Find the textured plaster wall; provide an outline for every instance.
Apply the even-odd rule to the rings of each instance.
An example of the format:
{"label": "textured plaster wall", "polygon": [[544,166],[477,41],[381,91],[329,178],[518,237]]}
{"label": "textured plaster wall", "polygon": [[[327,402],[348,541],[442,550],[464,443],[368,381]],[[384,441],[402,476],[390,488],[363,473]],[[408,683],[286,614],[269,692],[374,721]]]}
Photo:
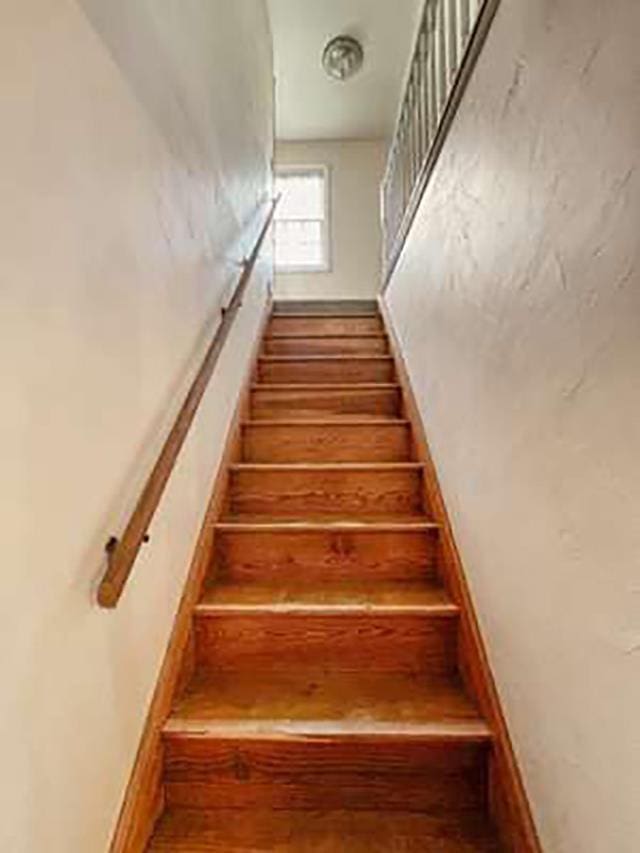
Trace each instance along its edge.
{"label": "textured plaster wall", "polygon": [[373,297],[379,292],[381,272],[381,242],[379,189],[384,171],[387,146],[382,140],[334,140],[313,142],[277,142],[276,162],[283,165],[325,165],[329,167],[330,183],[330,240],[331,268],[329,272],[317,273],[281,273],[276,276],[276,296],[281,299],[364,299]]}
{"label": "textured plaster wall", "polygon": [[0,222],[0,363],[2,367],[0,504],[3,576],[0,616],[3,667],[0,724],[2,759],[0,850],[18,853],[99,853],[107,850],[261,311],[271,270],[266,257],[241,311],[151,531],[152,539],[137,561],[134,575],[117,612],[101,612],[94,603],[95,585],[104,567],[103,546],[110,534],[120,532],[218,322],[219,311],[263,215],[272,153],[272,70],[270,34],[264,4],[255,0],[163,0],[162,4],[134,0],[23,0],[4,5],[0,42],[1,189]]}
{"label": "textured plaster wall", "polygon": [[634,0],[538,0],[504,0],[428,190],[387,296],[420,404],[546,852],[555,853],[634,853],[640,849],[640,197],[640,5]]}

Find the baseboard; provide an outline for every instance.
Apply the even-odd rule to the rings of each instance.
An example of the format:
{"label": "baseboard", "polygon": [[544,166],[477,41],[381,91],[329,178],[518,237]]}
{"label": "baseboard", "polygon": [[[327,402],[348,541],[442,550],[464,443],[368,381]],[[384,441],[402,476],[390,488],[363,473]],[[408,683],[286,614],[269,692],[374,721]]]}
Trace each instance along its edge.
{"label": "baseboard", "polygon": [[425,464],[425,485],[428,503],[441,527],[441,539],[443,580],[449,592],[461,610],[460,655],[462,663],[462,674],[468,691],[473,695],[492,730],[494,739],[490,771],[490,804],[492,815],[506,849],[515,853],[542,853],[541,847],[523,781],[516,758],[480,629],[461,558],[457,548],[428,442],[422,417],[412,387],[398,338],[384,297],[380,297],[379,304],[389,339],[402,392],[405,415],[412,423],[417,459]]}
{"label": "baseboard", "polygon": [[164,794],[162,784],[163,757],[162,744],[162,730],[176,695],[188,679],[190,662],[192,612],[198,600],[213,552],[214,526],[222,510],[222,503],[226,492],[229,466],[240,458],[241,426],[247,411],[252,377],[255,371],[263,333],[271,311],[270,297],[265,304],[240,395],[227,435],[221,460],[214,481],[211,495],[195,547],[190,567],[154,693],[110,848],[110,853],[140,853],[146,848],[156,821],[164,808]]}

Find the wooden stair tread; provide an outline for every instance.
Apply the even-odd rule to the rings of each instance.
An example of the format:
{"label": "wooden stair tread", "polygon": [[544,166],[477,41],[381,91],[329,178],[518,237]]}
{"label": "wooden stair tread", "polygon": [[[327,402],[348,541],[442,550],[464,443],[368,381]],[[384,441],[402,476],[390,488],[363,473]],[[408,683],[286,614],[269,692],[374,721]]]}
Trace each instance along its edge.
{"label": "wooden stair tread", "polygon": [[456,678],[428,678],[423,675],[361,672],[337,673],[312,669],[296,672],[271,672],[249,671],[197,673],[184,694],[177,702],[165,726],[164,737],[266,737],[279,739],[324,737],[355,739],[374,737],[408,737],[430,742],[488,742],[491,737],[489,728],[465,693]]}
{"label": "wooden stair tread", "polygon": [[[362,413],[358,416],[363,419],[359,426],[365,426],[371,424],[381,426],[388,421],[393,424],[397,424],[397,415],[390,415],[388,419],[378,414],[367,415],[366,413]],[[332,425],[339,426],[349,419],[353,415],[337,413],[329,413],[322,411],[322,417],[326,425]],[[303,412],[308,412],[309,416],[309,421],[312,425],[316,416],[317,418],[318,410],[292,407],[291,411],[293,416],[297,418],[296,423],[301,425],[305,423],[305,418],[300,416]],[[266,424],[271,422],[269,418],[262,418],[260,422]],[[279,424],[279,416],[273,418],[273,423]]]}
{"label": "wooden stair tread", "polygon": [[397,417],[382,418],[373,416],[366,418],[347,415],[337,422],[334,418],[329,418],[325,416],[303,419],[297,419],[293,417],[266,419],[246,419],[241,426],[254,428],[291,427],[305,429],[309,427],[364,427],[368,428],[377,427],[382,428],[400,426],[409,426],[410,422],[406,419]]}
{"label": "wooden stair tread", "polygon": [[303,311],[295,314],[287,312],[280,313],[276,312],[271,316],[279,318],[285,317],[289,320],[351,320],[355,317],[358,320],[380,320],[380,313],[376,311],[372,311],[360,313],[336,312],[332,312],[325,314],[320,314],[307,311]]}
{"label": "wooden stair tread", "polygon": [[421,462],[406,461],[400,462],[313,462],[265,463],[241,462],[229,466],[231,471],[279,471],[307,471],[312,472],[335,471],[420,471],[425,468],[425,464]]}
{"label": "wooden stair tread", "polygon": [[379,354],[366,354],[349,353],[345,354],[328,354],[312,355],[306,354],[284,355],[260,355],[259,361],[264,362],[280,362],[284,363],[295,362],[331,362],[376,361],[393,362],[393,358],[391,355]]}
{"label": "wooden stair tread", "polygon": [[[344,333],[326,333],[319,336],[324,340],[338,340],[354,338],[359,339],[367,339],[388,340],[388,336],[383,332],[355,332],[350,334]],[[286,340],[295,341],[306,340],[298,335],[294,335],[287,333],[269,333],[264,337],[264,341],[278,340],[279,341]]]}
{"label": "wooden stair tread", "polygon": [[275,391],[292,392],[297,393],[303,391],[318,393],[326,391],[333,391],[349,393],[353,392],[362,391],[394,390],[400,391],[400,385],[392,382],[354,382],[350,383],[346,382],[334,383],[287,383],[277,382],[273,383],[257,382],[252,384],[252,390],[257,391],[269,390],[271,392]]}
{"label": "wooden stair tread", "polygon": [[297,811],[253,810],[239,814],[236,810],[189,810],[171,809],[161,818],[147,853],[281,853],[431,853],[498,853],[500,849],[491,826],[482,815],[459,816],[451,820],[410,812],[360,811]]}
{"label": "wooden stair tread", "polygon": [[292,610],[334,612],[382,611],[392,613],[422,613],[429,615],[454,616],[458,614],[458,609],[441,586],[434,582],[425,581],[421,583],[413,582],[350,580],[319,585],[301,582],[275,583],[255,583],[219,582],[206,589],[196,609],[197,614],[212,614],[226,610],[248,611],[265,609],[288,612]]}
{"label": "wooden stair tread", "polygon": [[441,526],[425,515],[421,516],[388,514],[376,516],[345,517],[314,515],[308,515],[302,518],[296,517],[242,514],[226,514],[215,526],[217,530],[236,531],[286,531],[290,532],[303,531],[363,532],[385,531],[392,532],[437,530]]}

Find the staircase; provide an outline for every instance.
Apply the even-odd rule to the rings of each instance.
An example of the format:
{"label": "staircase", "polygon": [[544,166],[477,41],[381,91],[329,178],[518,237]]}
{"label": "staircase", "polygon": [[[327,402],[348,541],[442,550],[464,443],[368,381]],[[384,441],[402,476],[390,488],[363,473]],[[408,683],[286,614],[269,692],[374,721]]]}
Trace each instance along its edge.
{"label": "staircase", "polygon": [[224,511],[216,526],[214,560],[193,617],[192,664],[163,732],[165,809],[148,848],[152,853],[210,851],[305,851],[486,853],[500,849],[488,817],[488,771],[492,736],[457,674],[459,613],[439,577],[439,529],[426,502],[423,475],[383,323],[374,306],[350,306],[337,316],[329,306],[304,306],[271,315],[251,391],[249,417],[242,426],[240,461],[230,466]]}

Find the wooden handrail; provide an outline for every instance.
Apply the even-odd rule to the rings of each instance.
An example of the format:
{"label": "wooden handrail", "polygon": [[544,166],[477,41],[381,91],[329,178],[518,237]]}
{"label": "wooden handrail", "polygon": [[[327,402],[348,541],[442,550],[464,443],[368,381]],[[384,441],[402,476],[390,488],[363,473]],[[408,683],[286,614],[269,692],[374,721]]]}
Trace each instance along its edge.
{"label": "wooden handrail", "polygon": [[97,598],[98,604],[104,608],[114,608],[120,599],[141,546],[148,539],[148,530],[210,379],[238,310],[266,236],[272,223],[278,198],[271,202],[267,217],[250,256],[243,261],[243,269],[230,302],[222,311],[222,318],[202,363],[152,470],[121,538],[112,537],[106,545],[108,565],[98,589]]}

